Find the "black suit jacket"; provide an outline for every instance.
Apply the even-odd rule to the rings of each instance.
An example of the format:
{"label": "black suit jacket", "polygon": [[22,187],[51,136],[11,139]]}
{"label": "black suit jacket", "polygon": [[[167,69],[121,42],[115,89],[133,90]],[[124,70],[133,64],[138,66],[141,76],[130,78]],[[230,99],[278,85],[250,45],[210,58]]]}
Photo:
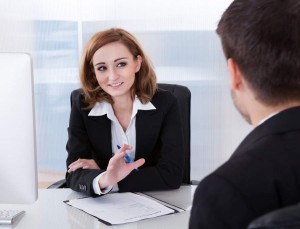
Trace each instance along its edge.
{"label": "black suit jacket", "polygon": [[289,205],[294,204],[300,201],[300,107],[294,107],[281,112],[267,120],[262,124],[255,128],[242,142],[233,154],[231,158],[218,169],[201,181],[195,192],[191,214],[189,228],[217,229],[222,228],[239,229],[246,228],[249,223],[255,218],[273,210]]}
{"label": "black suit jacket", "polygon": [[[170,92],[158,89],[151,101],[157,110],[139,110],[136,116],[136,159],[145,158],[145,163],[138,171],[134,170],[124,179],[118,183],[120,192],[133,191],[160,190],[178,188],[181,183],[183,174],[184,158],[183,139],[179,113],[178,103],[176,99]],[[81,109],[85,106],[83,95],[81,93],[73,100],[68,131],[69,137],[66,148],[68,152],[67,166],[79,158],[94,159],[102,170],[83,169],[79,169],[66,175],[67,186],[76,191],[79,191],[89,195],[93,195],[92,181],[97,175],[106,170],[109,160],[112,156],[111,135],[111,122],[106,115],[102,116],[87,116],[91,109]]]}

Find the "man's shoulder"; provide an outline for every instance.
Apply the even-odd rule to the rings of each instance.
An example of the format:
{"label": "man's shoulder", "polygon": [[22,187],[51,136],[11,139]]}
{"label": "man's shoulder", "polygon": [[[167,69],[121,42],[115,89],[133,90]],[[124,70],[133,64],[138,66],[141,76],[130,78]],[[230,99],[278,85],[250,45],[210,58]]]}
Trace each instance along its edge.
{"label": "man's shoulder", "polygon": [[230,224],[230,228],[245,228],[249,221],[255,217],[252,207],[239,189],[234,182],[231,181],[228,177],[218,173],[217,170],[203,179],[198,186],[194,195],[193,205],[191,213],[190,228],[227,228]]}
{"label": "man's shoulder", "polygon": [[249,152],[245,152],[244,154],[231,158],[202,180],[199,185],[199,191],[197,192],[206,193],[211,197],[219,195],[225,197],[234,196],[238,194],[242,198],[251,198],[261,194],[261,187],[265,187],[266,183],[267,182],[274,178],[267,175],[271,174],[271,170],[264,161],[268,161],[267,157],[266,159],[257,160],[255,152],[254,151],[254,156]]}

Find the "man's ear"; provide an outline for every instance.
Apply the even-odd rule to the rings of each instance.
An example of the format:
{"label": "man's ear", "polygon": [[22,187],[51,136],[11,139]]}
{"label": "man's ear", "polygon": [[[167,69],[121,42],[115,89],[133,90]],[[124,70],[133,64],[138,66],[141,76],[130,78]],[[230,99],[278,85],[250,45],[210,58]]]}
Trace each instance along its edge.
{"label": "man's ear", "polygon": [[230,75],[230,85],[232,90],[239,90],[243,84],[243,77],[238,65],[237,64],[234,59],[230,58],[227,61],[228,68]]}

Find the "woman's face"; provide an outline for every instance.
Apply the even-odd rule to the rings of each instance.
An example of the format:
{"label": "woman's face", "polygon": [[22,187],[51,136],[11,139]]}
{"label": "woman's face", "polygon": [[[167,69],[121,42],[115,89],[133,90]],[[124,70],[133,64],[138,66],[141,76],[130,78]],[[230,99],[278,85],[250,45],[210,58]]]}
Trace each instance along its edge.
{"label": "woman's face", "polygon": [[93,66],[96,77],[99,84],[102,89],[111,96],[113,100],[117,99],[121,97],[130,97],[131,95],[130,90],[135,80],[135,73],[139,71],[142,61],[141,55],[135,59],[126,46],[119,42],[114,42],[106,45],[98,49],[95,53],[92,59]]}

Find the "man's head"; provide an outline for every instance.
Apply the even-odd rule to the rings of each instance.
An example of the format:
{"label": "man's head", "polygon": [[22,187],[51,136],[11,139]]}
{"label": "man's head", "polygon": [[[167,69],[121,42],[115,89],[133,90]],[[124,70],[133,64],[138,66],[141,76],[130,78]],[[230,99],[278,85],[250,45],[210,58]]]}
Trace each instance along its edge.
{"label": "man's head", "polygon": [[224,52],[229,64],[233,63],[241,74],[244,80],[252,91],[256,100],[267,106],[275,106],[300,100],[300,0],[235,0],[224,13],[218,25],[217,32],[221,39]]}

